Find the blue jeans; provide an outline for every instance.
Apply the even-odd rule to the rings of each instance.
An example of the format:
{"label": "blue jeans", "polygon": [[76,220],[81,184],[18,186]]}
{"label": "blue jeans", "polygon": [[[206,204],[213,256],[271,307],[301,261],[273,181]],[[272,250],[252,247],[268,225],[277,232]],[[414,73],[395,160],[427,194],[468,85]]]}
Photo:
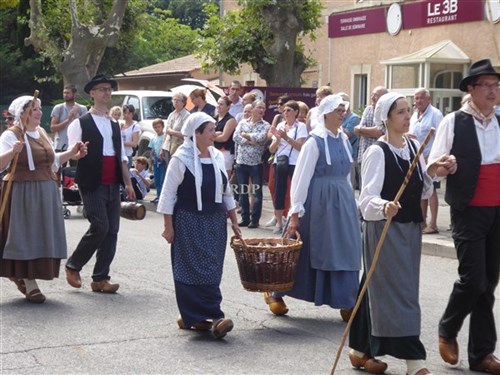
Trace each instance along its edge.
{"label": "blue jeans", "polygon": [[157,194],[157,198],[161,197],[160,196],[164,180],[166,173],[166,164],[165,160],[161,160],[155,157],[154,156],[153,163],[154,183],[156,188]]}
{"label": "blue jeans", "polygon": [[[241,164],[236,164],[236,171],[239,187],[239,202],[242,210],[241,214],[243,222],[251,220],[252,223],[258,224],[261,216],[262,208],[262,182],[263,170],[262,163],[254,166]],[[251,192],[254,197],[254,202],[251,214],[250,212],[249,203],[249,195]],[[251,180],[251,186],[250,183],[250,178]]]}

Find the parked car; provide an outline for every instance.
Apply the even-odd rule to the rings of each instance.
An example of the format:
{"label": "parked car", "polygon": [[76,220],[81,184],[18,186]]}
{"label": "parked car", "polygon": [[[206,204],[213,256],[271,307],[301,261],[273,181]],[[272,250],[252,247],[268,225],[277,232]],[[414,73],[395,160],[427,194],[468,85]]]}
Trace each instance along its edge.
{"label": "parked car", "polygon": [[139,122],[142,131],[140,136],[137,155],[149,156],[148,143],[155,135],[152,125],[152,121],[157,118],[166,120],[169,114],[173,111],[172,98],[172,92],[164,91],[142,90],[120,90],[112,93],[112,97],[111,106],[133,105],[135,109],[135,120]]}

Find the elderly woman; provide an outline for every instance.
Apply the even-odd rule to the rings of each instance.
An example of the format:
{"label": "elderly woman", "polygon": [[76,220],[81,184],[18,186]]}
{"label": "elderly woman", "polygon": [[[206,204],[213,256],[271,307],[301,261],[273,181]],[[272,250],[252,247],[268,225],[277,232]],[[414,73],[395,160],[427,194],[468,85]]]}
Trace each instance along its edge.
{"label": "elderly woman", "polygon": [[168,163],[171,157],[183,142],[184,138],[181,132],[182,127],[186,121],[190,114],[190,113],[185,107],[187,103],[187,97],[182,93],[178,92],[173,94],[172,99],[174,110],[169,115],[166,121],[165,132],[165,140],[162,149],[161,157]]}
{"label": "elderly woman", "polygon": [[[1,134],[0,141],[0,172],[7,169],[6,179],[12,179],[12,194],[7,198],[3,189],[2,202],[8,199],[6,211],[2,214],[0,236],[0,276],[10,278],[29,302],[36,303],[43,303],[45,299],[37,284],[36,279],[51,280],[58,277],[61,259],[67,258],[67,247],[60,195],[55,174],[61,164],[67,162],[70,158],[77,159],[86,155],[87,151],[86,145],[79,142],[69,150],[56,154],[49,136],[40,125],[42,113],[40,100],[34,101],[32,96],[23,96],[14,100],[8,110],[17,120],[16,124]],[[13,161],[16,155],[18,157],[15,170]]]}
{"label": "elderly woman", "polygon": [[298,156],[302,146],[308,135],[307,129],[305,124],[298,121],[297,119],[299,111],[299,107],[296,101],[289,101],[284,105],[283,112],[284,121],[278,124],[275,128],[271,127],[270,130],[273,135],[271,144],[269,147],[271,153],[275,153],[273,168],[274,168],[274,211],[276,222],[275,234],[281,234],[283,230],[283,222],[282,218],[285,205],[285,201],[289,180],[293,175]]}
{"label": "elderly woman", "polygon": [[[355,304],[359,283],[359,271],[361,267],[361,235],[354,192],[350,183],[349,175],[352,162],[351,149],[347,136],[340,129],[348,103],[343,101],[339,95],[329,95],[324,98],[319,107],[318,112],[319,125],[312,131],[311,135],[302,147],[292,179],[290,217],[287,232],[293,235],[298,230],[303,242],[293,289],[285,293],[288,296],[341,310],[342,319],[347,320],[351,309]],[[277,315],[283,315],[288,311],[281,294],[265,295],[271,311]]]}
{"label": "elderly woman", "polygon": [[203,112],[213,117],[215,116],[215,106],[207,102],[206,97],[206,90],[201,88],[193,90],[190,94],[190,99],[194,106],[190,112],[193,113],[199,112]]}
{"label": "elderly woman", "polygon": [[431,179],[427,174],[423,155],[419,160],[414,172],[398,204],[393,201],[404,181],[407,172],[418,151],[419,144],[404,135],[409,131],[410,117],[410,108],[407,100],[402,95],[395,93],[387,93],[378,100],[374,112],[374,121],[378,126],[385,124],[386,134],[366,150],[361,170],[363,185],[359,198],[361,212],[364,219],[363,229],[365,270],[370,269],[376,248],[387,219],[391,217],[392,221],[380,253],[380,257],[358,315],[354,319],[350,334],[350,361],[354,367],[361,368],[370,373],[382,373],[388,365],[373,357],[387,355],[406,360],[407,375],[419,375],[430,374],[425,365],[426,351],[419,337],[421,321],[419,301],[419,282],[422,234],[421,230],[422,216],[420,201],[424,196],[429,196],[432,191]]}
{"label": "elderly woman", "polygon": [[185,140],[173,156],[168,166],[166,178],[167,183],[161,193],[157,212],[163,213],[165,227],[162,235],[171,245],[171,254],[176,297],[181,316],[177,322],[180,329],[206,330],[213,328],[212,334],[217,338],[224,337],[233,327],[233,322],[225,317],[220,307],[222,299],[220,288],[227,239],[226,212],[232,223],[232,228],[235,235],[240,236],[232,193],[230,188],[222,154],[212,146],[216,136],[214,119],[204,113],[196,113],[191,115],[182,129]]}

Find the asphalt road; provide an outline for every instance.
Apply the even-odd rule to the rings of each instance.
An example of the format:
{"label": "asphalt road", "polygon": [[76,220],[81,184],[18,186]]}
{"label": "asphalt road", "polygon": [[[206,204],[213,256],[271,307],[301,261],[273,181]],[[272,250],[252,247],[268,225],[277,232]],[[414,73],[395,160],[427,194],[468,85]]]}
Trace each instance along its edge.
{"label": "asphalt road", "polygon": [[[0,374],[22,374],[329,374],[345,328],[338,311],[288,298],[287,303],[290,309],[288,316],[278,318],[268,311],[261,294],[245,291],[241,286],[233,252],[228,248],[222,285],[223,301],[222,307],[228,317],[234,320],[235,328],[223,340],[214,340],[210,334],[181,330],[176,325],[177,311],[170,265],[169,247],[160,235],[163,225],[162,216],[150,211],[143,221],[122,220],[117,253],[112,269],[112,281],[121,283],[119,293],[115,295],[94,294],[90,289],[92,262],[81,271],[84,284],[81,290],[73,289],[66,282],[62,271],[60,279],[38,283],[48,300],[42,305],[28,304],[10,281],[1,278],[1,298],[0,319],[1,351]],[[457,261],[449,258],[423,255],[421,270],[422,340],[427,348],[429,369],[435,374],[470,374],[465,357],[468,325],[467,321],[458,339],[462,357],[458,367],[452,368],[443,363],[437,351],[437,323],[444,308],[456,276]],[[65,222],[70,253],[87,227],[87,221],[72,208],[73,217]],[[345,347],[336,374],[362,374],[350,366]],[[386,356],[389,367],[386,374],[405,374],[406,369],[403,362]],[[244,237],[272,237],[269,229],[244,229]],[[500,318],[500,308],[497,303],[495,313]]]}

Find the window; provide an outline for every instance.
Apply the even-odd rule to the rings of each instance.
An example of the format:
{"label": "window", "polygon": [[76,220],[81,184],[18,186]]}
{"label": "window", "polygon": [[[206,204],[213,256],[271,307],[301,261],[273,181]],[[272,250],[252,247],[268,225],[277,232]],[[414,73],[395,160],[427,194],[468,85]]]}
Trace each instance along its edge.
{"label": "window", "polygon": [[352,110],[359,109],[363,109],[366,107],[368,98],[367,87],[368,78],[367,80],[367,74],[354,74],[354,78],[353,97],[351,101]]}

